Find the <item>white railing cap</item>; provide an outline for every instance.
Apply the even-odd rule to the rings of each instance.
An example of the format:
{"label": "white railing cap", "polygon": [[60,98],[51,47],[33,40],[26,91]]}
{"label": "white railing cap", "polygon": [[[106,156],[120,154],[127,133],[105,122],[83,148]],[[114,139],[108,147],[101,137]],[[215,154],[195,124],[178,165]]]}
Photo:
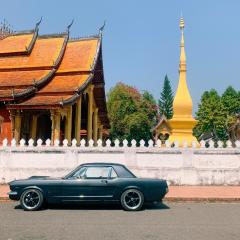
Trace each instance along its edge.
{"label": "white railing cap", "polygon": [[196,149],[200,148],[208,150],[220,148],[223,152],[226,149],[236,149],[236,150],[240,148],[240,140],[233,142],[229,140],[227,141],[215,141],[211,139],[207,141],[201,140],[198,144],[197,140],[190,143],[189,144],[186,140],[170,142],[171,141],[167,140],[163,142],[159,139],[154,141],[151,139],[147,141],[143,140],[143,139],[138,142],[133,138],[130,142],[125,138],[122,142],[118,139],[113,140],[113,143],[109,138],[105,141],[98,139],[95,143],[93,139],[91,139],[87,142],[85,139],[81,139],[79,145],[77,145],[77,140],[73,138],[70,142],[66,139],[60,141],[58,139],[53,142],[49,139],[46,140],[44,145],[42,138],[37,140],[31,139],[27,140],[22,138],[18,143],[14,138],[9,142],[6,138],[2,142],[2,146],[5,147],[9,146],[10,147],[25,147],[23,146],[36,147],[52,146],[58,147],[62,146],[66,147],[71,145],[73,147],[81,147],[104,148],[105,146],[111,148],[117,148],[121,146],[126,148],[130,148],[149,149],[155,147],[155,152],[157,149],[170,148],[179,148],[177,149],[186,148],[196,148]]}

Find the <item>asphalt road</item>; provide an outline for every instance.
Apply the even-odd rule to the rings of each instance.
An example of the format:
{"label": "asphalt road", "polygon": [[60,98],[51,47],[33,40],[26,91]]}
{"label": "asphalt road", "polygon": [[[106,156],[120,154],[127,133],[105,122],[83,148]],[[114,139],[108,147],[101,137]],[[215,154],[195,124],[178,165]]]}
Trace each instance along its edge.
{"label": "asphalt road", "polygon": [[22,210],[16,203],[0,203],[0,240],[27,240],[46,239],[56,240],[60,239],[65,240],[71,239],[88,240],[103,240],[107,239],[116,240],[140,240],[144,239],[151,240],[155,239],[172,240],[206,240],[240,240],[240,203],[167,203],[156,206],[149,206],[145,210],[138,212],[127,212],[122,210],[117,206],[90,206],[74,207],[62,206],[52,207],[36,212],[27,212]]}

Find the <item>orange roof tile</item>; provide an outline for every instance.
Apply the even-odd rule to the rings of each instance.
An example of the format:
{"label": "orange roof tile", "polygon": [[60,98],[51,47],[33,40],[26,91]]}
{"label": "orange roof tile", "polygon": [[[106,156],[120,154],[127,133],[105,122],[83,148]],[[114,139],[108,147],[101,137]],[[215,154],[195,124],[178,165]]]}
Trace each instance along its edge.
{"label": "orange roof tile", "polygon": [[[97,60],[101,38],[94,37],[76,40],[71,40],[67,42],[68,38],[67,33],[59,35],[55,35],[41,36],[37,38],[36,31],[32,33],[26,33],[7,37],[0,41],[0,97],[1,101],[10,100],[15,100],[15,104],[7,104],[7,108],[32,109],[58,108],[60,105],[71,104],[80,96],[75,92],[84,89],[89,80],[94,80],[94,73],[90,72]],[[99,104],[101,112],[100,119],[103,119],[103,123],[107,126],[109,125],[106,113],[106,105],[105,100]],[[105,99],[104,87],[93,93],[101,99]],[[104,84],[103,73],[100,79]],[[26,51],[30,48],[31,52]],[[35,83],[35,86],[31,86]]]}
{"label": "orange roof tile", "polygon": [[34,70],[30,71],[14,71],[0,72],[0,89],[1,87],[12,86],[23,86],[30,85],[34,84],[34,80],[37,81],[47,75],[50,71],[51,70]]}
{"label": "orange roof tile", "polygon": [[14,88],[14,92],[13,89],[7,88],[9,89],[0,89],[0,98],[7,98],[11,97],[13,93],[16,94],[24,91],[25,90],[27,89],[25,88]]}
{"label": "orange roof tile", "polygon": [[44,87],[38,92],[39,94],[43,93],[66,92],[73,92],[77,90],[85,83],[89,76],[88,74],[79,74],[77,75],[64,75],[56,76]]}
{"label": "orange roof tile", "polygon": [[0,69],[26,68],[37,67],[49,67],[53,66],[59,55],[62,49],[65,38],[63,37],[57,37],[53,38],[40,38],[36,40],[34,47],[30,55],[28,56],[24,56],[4,57],[0,57]]}
{"label": "orange roof tile", "polygon": [[10,53],[19,53],[26,52],[26,51],[29,47],[30,44],[33,39],[34,35],[34,33],[29,33],[25,34],[9,36],[1,40],[0,41],[0,56],[1,54]]}
{"label": "orange roof tile", "polygon": [[37,95],[27,100],[22,103],[17,104],[17,105],[24,106],[39,106],[56,105],[54,104],[58,105],[61,101],[68,99],[72,97],[72,95],[50,96]]}
{"label": "orange roof tile", "polygon": [[62,72],[81,71],[87,71],[91,70],[91,66],[94,61],[94,59],[96,54],[99,38],[94,38],[96,39],[87,39],[76,41],[68,42],[64,56],[62,61],[57,71],[58,72]]}

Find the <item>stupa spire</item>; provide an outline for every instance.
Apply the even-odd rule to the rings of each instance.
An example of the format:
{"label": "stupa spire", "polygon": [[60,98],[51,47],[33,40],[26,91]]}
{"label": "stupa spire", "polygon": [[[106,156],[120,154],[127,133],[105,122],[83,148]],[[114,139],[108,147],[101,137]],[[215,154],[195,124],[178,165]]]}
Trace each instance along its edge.
{"label": "stupa spire", "polygon": [[187,142],[190,147],[192,141],[197,141],[195,137],[193,136],[192,131],[193,127],[196,125],[196,121],[192,115],[192,99],[188,89],[186,77],[186,59],[185,48],[184,33],[184,29],[185,25],[183,17],[181,17],[180,22],[181,37],[180,48],[180,52],[179,75],[179,80],[177,89],[176,94],[174,98],[173,105],[173,118],[169,122],[171,129],[171,133],[169,139],[170,142],[178,141],[182,142],[183,140]]}
{"label": "stupa spire", "polygon": [[181,36],[180,49],[180,53],[179,74],[179,81],[178,86],[174,100],[173,105],[174,117],[183,116],[192,116],[192,99],[189,92],[186,79],[186,59],[185,48],[184,33],[184,29],[185,25],[183,17],[181,17],[180,22]]}

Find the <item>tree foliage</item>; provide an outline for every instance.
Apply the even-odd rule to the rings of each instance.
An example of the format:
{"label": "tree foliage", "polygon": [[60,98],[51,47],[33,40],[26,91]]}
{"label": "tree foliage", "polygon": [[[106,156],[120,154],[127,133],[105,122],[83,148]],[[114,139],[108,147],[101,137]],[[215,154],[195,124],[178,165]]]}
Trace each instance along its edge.
{"label": "tree foliage", "polygon": [[166,74],[164,81],[163,89],[160,95],[160,98],[158,103],[159,105],[159,111],[160,115],[166,115],[164,116],[168,119],[171,119],[173,116],[173,94],[170,82],[167,75]]}
{"label": "tree foliage", "polygon": [[135,88],[122,83],[118,83],[114,88],[110,89],[108,96],[107,107],[110,120],[111,127],[110,132],[110,138],[113,140],[117,138],[120,140],[126,139],[130,141],[130,140],[134,139],[140,141],[141,139],[148,140],[151,138],[151,129],[156,123],[156,118],[157,110],[156,103],[153,97],[149,92],[145,91],[142,94]]}
{"label": "tree foliage", "polygon": [[199,121],[194,129],[194,134],[199,140],[204,134],[208,134],[212,136],[213,140],[217,141],[218,139],[223,141],[229,139],[228,130],[232,123],[233,124],[235,118],[235,114],[240,111],[240,94],[231,87],[228,87],[225,91],[222,96],[219,96],[216,90],[213,89],[209,91],[204,92],[201,98],[201,102],[198,107],[198,111],[196,113],[196,119]]}
{"label": "tree foliage", "polygon": [[221,99],[224,106],[225,110],[228,114],[229,115],[233,115],[237,113],[239,113],[240,107],[240,96],[239,92],[236,91],[233,87],[229,86],[225,91],[223,94]]}

